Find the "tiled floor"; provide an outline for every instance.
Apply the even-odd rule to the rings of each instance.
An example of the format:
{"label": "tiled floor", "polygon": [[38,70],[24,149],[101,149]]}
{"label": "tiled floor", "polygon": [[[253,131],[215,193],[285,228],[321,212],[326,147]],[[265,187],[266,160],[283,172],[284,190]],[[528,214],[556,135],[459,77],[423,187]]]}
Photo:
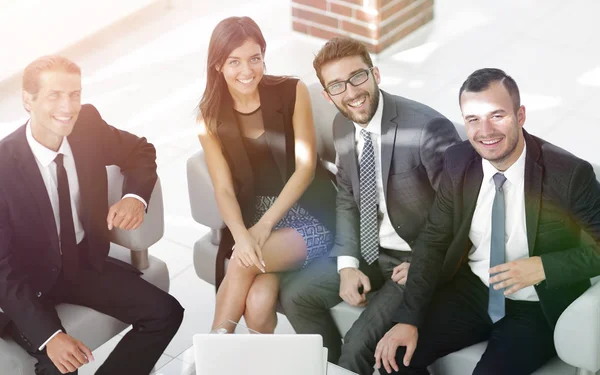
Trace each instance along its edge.
{"label": "tiled floor", "polygon": [[[221,0],[217,2],[201,0],[162,0],[166,6],[156,7],[68,49],[65,53],[80,63],[84,73],[84,101],[95,104],[108,122],[146,137],[157,146],[159,170],[163,185],[166,214],[165,237],[149,251],[167,262],[171,276],[171,291],[187,310],[182,327],[157,364],[157,374],[170,375],[188,374],[192,369],[193,358],[190,349],[192,333],[207,331],[211,324],[214,300],[214,287],[198,279],[192,266],[192,245],[207,230],[194,222],[190,215],[184,161],[200,147],[194,133],[194,111],[204,87],[206,54],[210,33],[219,20],[230,15],[247,15],[253,17],[262,28],[268,43],[266,62],[270,73],[297,75],[309,84],[316,81],[310,61],[323,42],[290,31],[290,0]],[[596,19],[600,9],[600,2],[592,0],[502,0],[436,0],[436,21],[375,59],[382,72],[382,88],[426,103],[460,123],[457,93],[459,86],[469,73],[480,67],[501,67],[513,76],[521,88],[528,119],[525,126],[530,132],[547,139],[592,162],[600,164],[600,153],[596,153],[600,130],[600,113],[596,107],[600,101],[600,49],[594,47],[600,26]],[[0,138],[27,120],[20,102],[19,80],[11,79],[0,83]],[[95,351],[98,365],[105,358],[118,340],[120,335]],[[280,316],[279,332],[290,332],[291,328],[285,318]],[[82,368],[81,375],[93,374],[95,364]]]}

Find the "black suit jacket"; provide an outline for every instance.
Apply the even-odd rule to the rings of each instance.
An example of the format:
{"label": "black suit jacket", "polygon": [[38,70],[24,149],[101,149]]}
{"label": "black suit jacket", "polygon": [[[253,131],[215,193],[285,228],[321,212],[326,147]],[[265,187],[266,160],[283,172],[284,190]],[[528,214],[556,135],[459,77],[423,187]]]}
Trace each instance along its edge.
{"label": "black suit jacket", "polygon": [[[558,318],[565,308],[590,286],[589,278],[600,274],[600,185],[597,181],[591,165],[560,148],[523,131],[527,148],[524,185],[527,237],[530,256],[540,256],[543,263],[546,280],[536,287],[542,309],[550,325],[554,327]],[[444,171],[437,194],[425,227],[417,239],[402,306],[394,318],[396,322],[420,325],[429,302],[437,286],[452,279],[459,267],[467,261],[470,248],[469,231],[483,177],[481,158],[468,141],[447,149],[444,161]],[[594,241],[582,241],[582,230],[591,237]]]}
{"label": "black suit jacket", "polygon": [[[60,328],[47,312],[39,298],[54,286],[61,269],[58,233],[47,191],[33,154],[26,140],[26,127],[22,126],[0,141],[0,250],[0,307],[5,312],[0,314],[0,329],[4,328],[9,321],[13,321],[17,327],[32,343],[33,347],[38,347]],[[84,256],[93,268],[101,272],[109,251],[108,231],[106,221],[108,210],[106,165],[118,165],[125,177],[122,194],[137,194],[148,202],[157,178],[154,147],[144,139],[106,124],[96,109],[90,105],[83,105],[76,123],[68,141],[74,155],[80,188],[81,200],[81,219],[90,252]]]}
{"label": "black suit jacket", "polygon": [[[436,111],[425,105],[402,97],[389,94],[382,90],[383,106],[381,125],[381,175],[388,214],[391,222],[398,235],[412,247],[424,223],[434,198],[439,182],[442,170],[444,152],[450,146],[460,142],[460,138],[452,122]],[[360,204],[359,171],[355,142],[355,125],[339,112],[333,123],[334,144],[337,154],[337,183],[338,189],[336,210],[337,210],[335,243],[330,256],[352,256],[361,260],[360,246],[359,211]]]}

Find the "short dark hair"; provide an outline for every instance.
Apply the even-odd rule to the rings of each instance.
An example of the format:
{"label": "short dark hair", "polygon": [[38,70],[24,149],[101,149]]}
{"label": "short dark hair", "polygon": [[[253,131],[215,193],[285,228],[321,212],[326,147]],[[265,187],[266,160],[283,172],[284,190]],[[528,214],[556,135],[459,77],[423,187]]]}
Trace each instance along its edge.
{"label": "short dark hair", "polygon": [[508,92],[513,102],[514,110],[517,111],[520,106],[520,96],[519,89],[514,79],[510,76],[506,74],[503,70],[495,68],[484,68],[475,71],[469,75],[459,90],[459,104],[463,92],[480,92],[486,90],[493,82],[501,82]]}
{"label": "short dark hair", "polygon": [[314,58],[313,65],[319,80],[323,87],[325,87],[325,83],[321,73],[322,66],[330,62],[338,60],[346,57],[355,56],[360,56],[369,69],[373,67],[373,63],[365,44],[357,40],[350,37],[343,36],[341,37],[335,37],[327,41]]}

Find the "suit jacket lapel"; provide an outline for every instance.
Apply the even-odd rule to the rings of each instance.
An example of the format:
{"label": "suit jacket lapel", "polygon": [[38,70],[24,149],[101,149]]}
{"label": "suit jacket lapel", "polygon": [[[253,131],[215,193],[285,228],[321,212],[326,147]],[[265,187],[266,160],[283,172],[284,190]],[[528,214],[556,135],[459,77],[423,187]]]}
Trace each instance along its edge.
{"label": "suit jacket lapel", "polygon": [[46,232],[55,251],[59,253],[59,241],[54,214],[45,184],[41,175],[38,165],[26,139],[26,127],[22,126],[19,130],[19,134],[13,150],[13,156],[18,169],[25,183],[24,184],[30,191],[39,209]]}
{"label": "suit jacket lapel", "polygon": [[[443,279],[450,280],[458,271],[469,251],[471,249],[469,235],[477,200],[483,180],[483,172],[481,162],[481,158],[472,148],[471,150],[473,156],[468,163],[463,176],[462,184],[462,188],[458,188],[455,206],[459,212],[455,213],[453,217],[458,217],[459,226],[455,231],[453,241],[444,263],[452,265],[444,270]],[[460,199],[462,193],[462,203]]]}
{"label": "suit jacket lapel", "polygon": [[542,190],[543,168],[541,157],[541,150],[535,140],[523,129],[527,150],[525,166],[524,186],[527,236],[529,252],[529,255],[532,256],[535,248],[535,242],[537,235],[538,219],[539,221]]}
{"label": "suit jacket lapel", "polygon": [[384,195],[387,199],[387,188],[390,168],[393,155],[397,128],[399,123],[396,119],[398,115],[395,101],[385,92],[381,91],[383,98],[383,111],[381,125],[381,169]]}
{"label": "suit jacket lapel", "polygon": [[339,150],[347,150],[347,152],[340,152],[345,158],[340,160],[340,162],[347,171],[351,179],[351,183],[354,197],[358,205],[360,202],[360,194],[359,175],[358,162],[356,150],[355,127],[352,122],[340,114],[338,118],[343,122],[341,128],[342,131]]}
{"label": "suit jacket lapel", "polygon": [[[286,162],[288,157],[286,143],[286,131],[282,111],[283,104],[280,96],[268,86],[259,83],[259,93],[266,139],[270,150],[277,165],[283,181],[287,181],[287,174],[293,171],[287,171]],[[290,135],[293,140],[293,128]]]}
{"label": "suit jacket lapel", "polygon": [[463,208],[461,224],[457,234],[459,236],[463,235],[466,230],[467,237],[470,230],[472,220],[483,179],[483,171],[481,163],[481,158],[477,155],[470,161],[465,174],[463,182]]}

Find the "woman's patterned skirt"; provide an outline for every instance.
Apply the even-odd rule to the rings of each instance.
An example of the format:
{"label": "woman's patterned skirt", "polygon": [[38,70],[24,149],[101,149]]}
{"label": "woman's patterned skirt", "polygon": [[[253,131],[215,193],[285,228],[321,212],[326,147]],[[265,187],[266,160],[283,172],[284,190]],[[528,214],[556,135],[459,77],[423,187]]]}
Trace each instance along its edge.
{"label": "woman's patterned skirt", "polygon": [[[327,254],[331,247],[334,239],[330,230],[323,224],[306,210],[296,203],[276,225],[273,229],[287,228],[291,228],[295,230],[301,235],[305,242],[307,250],[307,257],[303,267],[310,263],[311,260]],[[277,197],[275,196],[257,196],[255,200],[255,213],[252,225],[256,224],[265,213],[274,203]]]}

